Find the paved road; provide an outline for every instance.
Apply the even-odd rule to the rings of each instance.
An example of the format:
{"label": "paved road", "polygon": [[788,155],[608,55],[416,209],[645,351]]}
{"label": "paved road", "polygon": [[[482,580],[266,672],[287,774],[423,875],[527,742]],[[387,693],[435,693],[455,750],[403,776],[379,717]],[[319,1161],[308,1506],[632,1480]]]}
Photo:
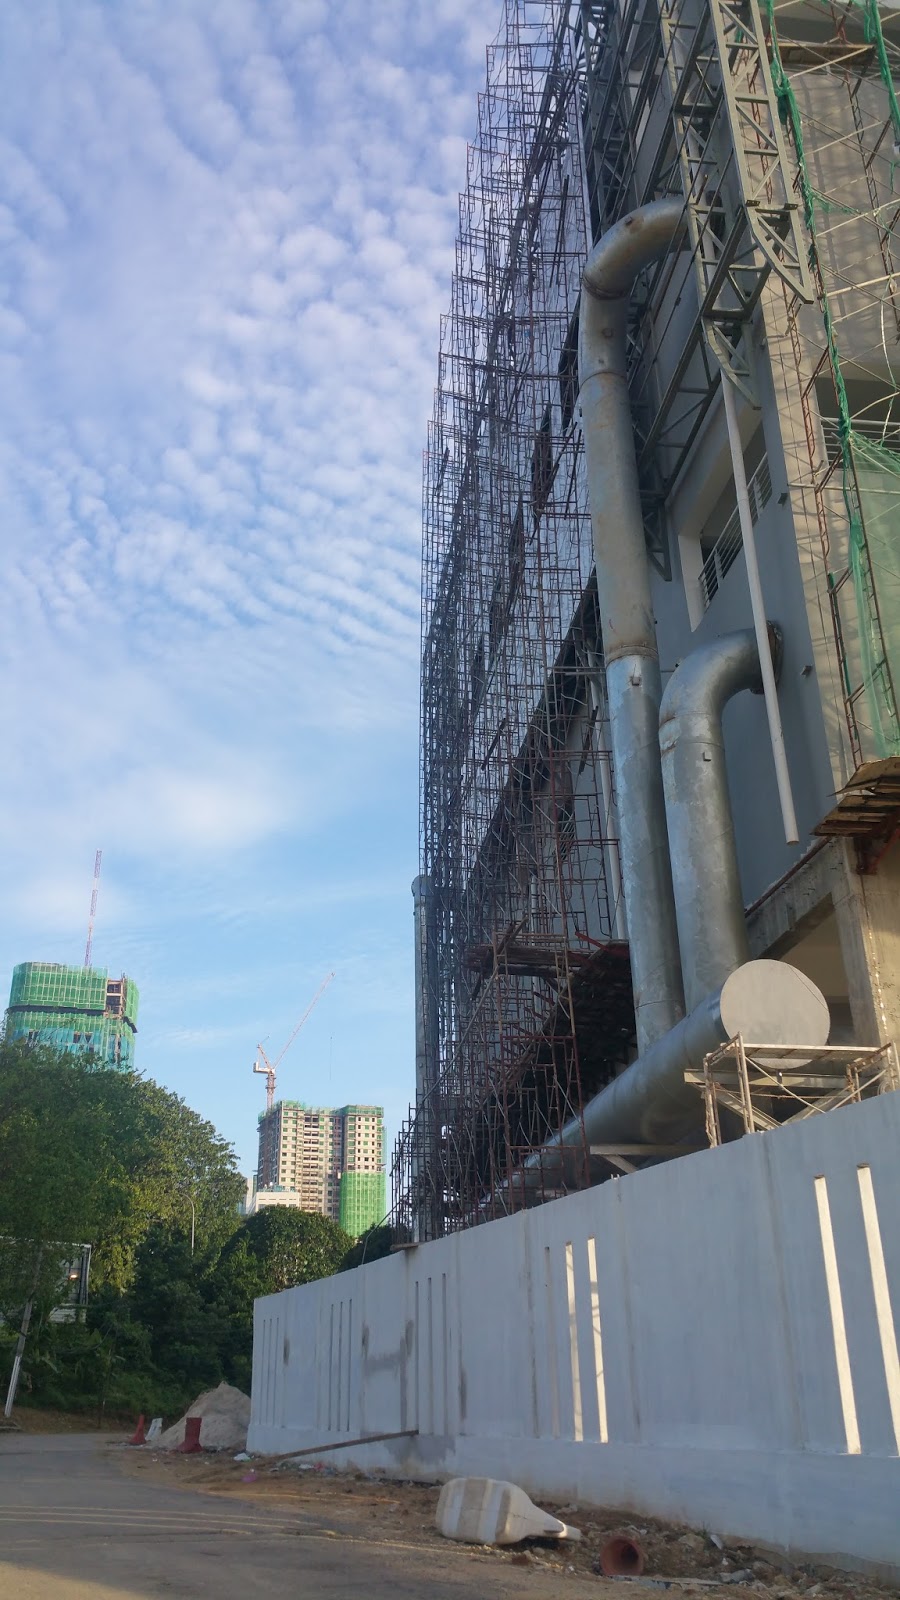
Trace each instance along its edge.
{"label": "paved road", "polygon": [[135,1600],[163,1596],[171,1600],[267,1600],[314,1600],[365,1595],[367,1600],[508,1600],[526,1593],[531,1600],[556,1600],[561,1589],[574,1600],[588,1588],[597,1600],[607,1584],[573,1579],[562,1584],[534,1571],[523,1573],[453,1545],[439,1555],[387,1540],[374,1542],[362,1529],[358,1539],[312,1515],[175,1489],[123,1474],[116,1449],[95,1436],[0,1434],[0,1600]]}

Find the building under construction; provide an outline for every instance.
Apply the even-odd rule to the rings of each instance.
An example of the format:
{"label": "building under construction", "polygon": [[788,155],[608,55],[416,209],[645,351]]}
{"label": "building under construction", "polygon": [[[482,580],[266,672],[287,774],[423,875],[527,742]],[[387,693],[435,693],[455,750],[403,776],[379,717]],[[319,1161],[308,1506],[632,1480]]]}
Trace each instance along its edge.
{"label": "building under construction", "polygon": [[4,1030],[5,1040],[45,1046],[72,1054],[95,1056],[103,1065],[124,1069],[133,1068],[139,999],[138,989],[133,980],[123,975],[111,979],[106,969],[72,967],[55,963],[27,962],[14,967]]}
{"label": "building under construction", "polygon": [[394,1215],[419,1238],[436,1237],[748,1128],[766,1127],[896,1082],[889,1046],[900,1033],[900,722],[900,289],[892,267],[900,205],[900,17],[872,1],[768,0],[506,0],[469,159],[424,479],[421,876],[416,882],[417,1101],[396,1145]]}

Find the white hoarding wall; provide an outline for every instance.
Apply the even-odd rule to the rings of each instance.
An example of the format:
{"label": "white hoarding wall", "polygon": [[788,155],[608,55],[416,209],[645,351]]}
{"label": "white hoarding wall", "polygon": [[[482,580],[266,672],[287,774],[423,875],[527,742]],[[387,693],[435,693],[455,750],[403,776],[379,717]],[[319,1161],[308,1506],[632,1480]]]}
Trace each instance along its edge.
{"label": "white hoarding wall", "polygon": [[329,1451],[326,1461],[427,1479],[473,1474],[513,1479],[530,1493],[682,1520],[734,1537],[900,1574],[900,1369],[895,1318],[900,1308],[900,1093],[658,1167],[256,1303],[250,1450],[277,1453],[414,1429],[408,1437]]}

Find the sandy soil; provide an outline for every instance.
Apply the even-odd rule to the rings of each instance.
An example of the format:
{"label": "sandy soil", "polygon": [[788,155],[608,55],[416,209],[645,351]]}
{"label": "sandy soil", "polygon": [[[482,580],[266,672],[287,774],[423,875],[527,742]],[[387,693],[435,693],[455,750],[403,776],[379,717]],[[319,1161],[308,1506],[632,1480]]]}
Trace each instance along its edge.
{"label": "sandy soil", "polygon": [[[583,1531],[580,1543],[535,1542],[508,1550],[478,1547],[486,1558],[522,1568],[523,1595],[527,1595],[526,1571],[592,1580],[594,1596],[665,1593],[708,1596],[713,1600],[797,1600],[806,1595],[853,1600],[884,1600],[900,1596],[899,1590],[859,1577],[812,1565],[793,1566],[767,1552],[731,1545],[721,1548],[703,1532],[643,1518],[635,1521],[590,1508],[541,1502],[544,1508]],[[180,1485],[213,1495],[293,1507],[314,1513],[340,1531],[356,1531],[373,1540],[390,1539],[447,1553],[449,1543],[434,1531],[434,1517],[440,1487],[314,1468],[302,1469],[257,1457],[240,1464],[227,1457],[164,1455],[147,1448],[120,1452],[125,1471],[173,1486]],[[606,1583],[597,1577],[599,1548],[611,1534],[625,1532],[639,1544],[647,1557],[643,1579]]]}

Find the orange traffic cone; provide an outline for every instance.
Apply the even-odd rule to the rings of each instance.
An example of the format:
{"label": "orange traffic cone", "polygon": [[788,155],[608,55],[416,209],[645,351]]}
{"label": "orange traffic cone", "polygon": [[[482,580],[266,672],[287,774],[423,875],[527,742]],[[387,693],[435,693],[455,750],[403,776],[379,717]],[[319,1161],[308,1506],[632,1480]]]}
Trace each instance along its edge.
{"label": "orange traffic cone", "polygon": [[144,1414],[140,1414],[134,1434],[127,1442],[129,1445],[136,1446],[142,1445],[146,1442],[145,1429],[145,1419]]}
{"label": "orange traffic cone", "polygon": [[201,1451],[200,1436],[202,1421],[202,1417],[187,1416],[185,1420],[185,1440],[179,1448],[180,1453],[196,1453]]}

